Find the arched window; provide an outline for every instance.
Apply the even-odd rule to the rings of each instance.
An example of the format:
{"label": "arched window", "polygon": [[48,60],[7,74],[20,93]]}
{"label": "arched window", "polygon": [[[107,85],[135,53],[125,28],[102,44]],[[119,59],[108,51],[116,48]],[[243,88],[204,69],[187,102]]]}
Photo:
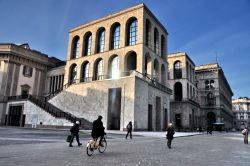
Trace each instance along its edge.
{"label": "arched window", "polygon": [[79,41],[79,36],[75,36],[72,41],[72,54],[71,59],[74,59],[79,57],[79,49],[80,41],[79,43],[80,39]]}
{"label": "arched window", "polygon": [[182,95],[183,97],[182,92],[182,84],[180,82],[176,82],[178,83],[175,83],[174,88],[174,93],[176,102],[177,101],[181,101],[182,99]]}
{"label": "arched window", "polygon": [[85,42],[84,47],[85,45],[84,50],[84,55],[86,56],[91,54],[91,50],[92,40],[92,34],[89,32],[88,32],[85,37],[85,41],[83,42]]}
{"label": "arched window", "polygon": [[120,25],[121,24],[117,23],[114,25],[113,26],[111,30],[111,49],[116,49],[120,48]]}
{"label": "arched window", "polygon": [[209,80],[206,80],[205,83],[205,89],[209,89]]}
{"label": "arched window", "polygon": [[138,29],[138,22],[136,18],[134,18],[128,21],[130,22],[127,24],[127,45],[133,45],[137,44],[138,32],[137,33]]}
{"label": "arched window", "polygon": [[146,23],[146,47],[147,45],[150,49],[151,45],[151,24],[149,20],[147,18]]}
{"label": "arched window", "polygon": [[95,64],[95,70],[94,79],[97,80],[102,80],[104,76],[103,65],[103,59],[98,59]]}
{"label": "arched window", "polygon": [[70,74],[69,83],[71,84],[76,83],[77,75],[77,66],[78,65],[74,64],[70,67]]}
{"label": "arched window", "polygon": [[153,77],[154,79],[158,81],[159,75],[159,64],[157,59],[155,59],[154,64]]}
{"label": "arched window", "polygon": [[176,61],[174,64],[174,79],[181,79],[182,77],[182,69],[181,62],[180,61]]}
{"label": "arched window", "polygon": [[89,66],[90,66],[89,62],[84,62],[82,66],[82,71],[81,82],[86,82],[90,81],[89,72]]}
{"label": "arched window", "polygon": [[215,88],[214,81],[215,80],[210,80],[210,88],[213,89]]}
{"label": "arched window", "polygon": [[164,86],[166,83],[166,78],[167,80],[166,75],[167,75],[166,70],[164,65],[162,65],[161,70],[161,82]]}
{"label": "arched window", "polygon": [[151,75],[152,61],[150,55],[147,53],[145,56],[145,65],[144,63],[145,67],[145,75],[150,77],[151,79]]}
{"label": "arched window", "polygon": [[105,30],[106,29],[102,28],[98,30],[97,41],[97,53],[104,52],[105,46]]}
{"label": "arched window", "polygon": [[162,34],[161,39],[161,57],[165,56],[163,55],[166,54],[166,43],[165,38]]}
{"label": "arched window", "polygon": [[159,54],[159,33],[156,27],[154,30],[154,50],[156,54]]}
{"label": "arched window", "polygon": [[109,74],[112,79],[116,79],[119,78],[120,73],[119,72],[119,60],[118,56],[113,56],[110,61],[109,66]]}
{"label": "arched window", "polygon": [[126,71],[128,72],[132,70],[136,70],[137,64],[137,54],[135,52],[131,52],[131,54],[130,52],[126,59]]}

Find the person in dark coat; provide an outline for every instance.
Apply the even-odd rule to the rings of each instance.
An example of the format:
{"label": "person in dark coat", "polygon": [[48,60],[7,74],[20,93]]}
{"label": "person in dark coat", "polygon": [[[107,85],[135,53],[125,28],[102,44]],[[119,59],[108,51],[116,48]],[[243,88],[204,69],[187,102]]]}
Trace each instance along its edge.
{"label": "person in dark coat", "polygon": [[244,137],[244,144],[248,144],[248,133],[249,135],[248,128],[246,126],[243,131],[242,132],[242,133]]}
{"label": "person in dark coat", "polygon": [[127,129],[127,131],[126,140],[129,134],[130,135],[130,139],[132,139],[132,126],[133,128],[131,120],[126,127]]}
{"label": "person in dark coat", "polygon": [[168,148],[171,149],[171,144],[174,137],[173,137],[175,133],[174,127],[173,127],[172,123],[169,123],[167,130],[166,137],[168,141],[167,144]]}
{"label": "person in dark coat", "polygon": [[71,134],[71,141],[70,139],[69,147],[73,147],[72,144],[72,143],[74,139],[75,136],[76,138],[76,140],[78,144],[78,146],[79,146],[83,145],[79,142],[79,121],[76,121],[73,126],[72,126],[70,130]]}
{"label": "person in dark coat", "polygon": [[102,122],[102,118],[103,118],[102,116],[98,116],[98,119],[93,122],[93,125],[91,135],[93,138],[93,139],[97,140],[100,136],[99,146],[103,146],[101,143],[105,134],[104,129],[105,129]]}

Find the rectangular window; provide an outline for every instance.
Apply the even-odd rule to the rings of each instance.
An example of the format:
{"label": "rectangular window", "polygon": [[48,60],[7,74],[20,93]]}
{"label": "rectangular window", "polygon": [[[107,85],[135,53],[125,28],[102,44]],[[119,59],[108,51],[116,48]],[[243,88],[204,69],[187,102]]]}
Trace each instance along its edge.
{"label": "rectangular window", "polygon": [[23,75],[26,77],[32,77],[33,68],[28,66],[23,66]]}

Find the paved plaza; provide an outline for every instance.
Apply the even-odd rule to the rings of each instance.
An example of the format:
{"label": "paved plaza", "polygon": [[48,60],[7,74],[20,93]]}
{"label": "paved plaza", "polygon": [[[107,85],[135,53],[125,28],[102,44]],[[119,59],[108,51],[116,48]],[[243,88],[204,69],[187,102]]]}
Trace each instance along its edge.
{"label": "paved plaza", "polygon": [[250,145],[243,145],[242,135],[239,133],[215,133],[212,135],[206,135],[206,134],[187,137],[179,137],[174,139],[172,149],[168,149],[167,147],[165,138],[145,136],[135,136],[131,141],[130,139],[126,140],[123,134],[108,133],[107,137],[108,146],[105,153],[101,154],[97,151],[90,157],[87,156],[85,146],[90,138],[89,132],[81,132],[80,137],[84,146],[80,147],[76,146],[76,142],[73,143],[74,147],[71,149],[65,141],[68,131],[62,130],[40,130],[16,128],[8,128],[0,127],[0,166],[85,166],[96,166],[100,165],[107,166],[134,166],[139,165],[143,166],[148,165],[156,166],[160,165],[175,166],[226,166],[250,166]]}

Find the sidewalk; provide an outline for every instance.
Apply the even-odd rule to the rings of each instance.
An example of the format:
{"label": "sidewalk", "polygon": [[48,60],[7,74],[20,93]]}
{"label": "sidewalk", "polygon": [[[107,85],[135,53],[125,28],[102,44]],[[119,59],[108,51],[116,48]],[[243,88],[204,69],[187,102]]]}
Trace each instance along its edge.
{"label": "sidewalk", "polygon": [[[165,138],[166,136],[166,132],[162,131],[158,132],[142,131],[134,131],[132,134],[136,136],[152,137],[157,138]],[[202,135],[204,133],[194,132],[176,132],[174,136],[175,138],[180,137],[185,137],[198,135]],[[106,133],[109,134],[109,133],[114,134],[126,135],[127,133],[126,131],[110,130],[106,130]]]}

